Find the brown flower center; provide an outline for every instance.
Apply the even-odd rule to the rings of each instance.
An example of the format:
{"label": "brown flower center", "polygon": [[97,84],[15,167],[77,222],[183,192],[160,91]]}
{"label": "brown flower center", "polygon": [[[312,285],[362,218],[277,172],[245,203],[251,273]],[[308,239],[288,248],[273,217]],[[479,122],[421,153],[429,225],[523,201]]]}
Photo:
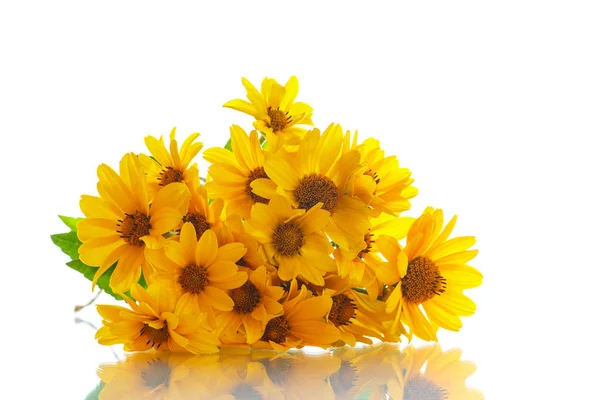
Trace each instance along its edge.
{"label": "brown flower center", "polygon": [[166,320],[163,327],[159,329],[154,328],[148,325],[149,324],[145,324],[140,331],[140,336],[145,336],[148,340],[145,344],[150,344],[157,349],[159,349],[161,345],[168,341],[169,337],[169,333],[168,328]]}
{"label": "brown flower center", "polygon": [[264,178],[268,179],[269,178],[265,171],[263,167],[259,167],[252,171],[248,177],[245,190],[246,194],[256,203],[260,203],[267,204],[269,200],[253,193],[252,189],[251,184],[254,180]]}
{"label": "brown flower center", "polygon": [[329,315],[329,320],[336,326],[347,325],[351,323],[350,320],[356,316],[356,306],[350,297],[344,294],[340,294],[332,297],[333,303]]}
{"label": "brown flower center", "polygon": [[428,257],[417,257],[408,264],[406,276],[401,281],[401,286],[403,297],[408,301],[417,304],[422,303],[444,292],[446,287],[446,279],[441,276],[438,267]]}
{"label": "brown flower center", "polygon": [[308,175],[305,175],[300,181],[298,187],[294,190],[294,194],[299,204],[298,208],[304,209],[308,210],[318,203],[323,202],[323,209],[333,213],[338,205],[339,198],[336,185],[331,179],[323,175],[312,173]]}
{"label": "brown flower center", "polygon": [[166,186],[171,183],[178,182],[182,182],[184,179],[182,171],[177,170],[172,167],[168,166],[160,173],[160,177],[157,179],[160,181],[159,186]]}
{"label": "brown flower center", "polygon": [[137,211],[132,214],[125,214],[125,220],[119,220],[117,233],[119,233],[121,238],[125,239],[128,244],[134,246],[143,246],[144,242],[139,239],[142,237],[148,235],[151,228],[150,219],[146,214]]}
{"label": "brown flower center", "polygon": [[272,341],[279,344],[284,343],[290,331],[290,327],[287,321],[284,316],[280,316],[270,320],[267,324],[265,331],[263,335],[260,340],[263,341]]}
{"label": "brown flower center", "polygon": [[253,311],[259,303],[261,298],[261,294],[257,287],[249,280],[240,287],[233,290],[230,295],[234,303],[234,311],[240,314],[247,314]]}
{"label": "brown flower center", "polygon": [[271,106],[267,106],[267,113],[269,117],[270,121],[269,127],[273,130],[274,133],[278,132],[286,128],[287,124],[291,123],[292,118],[289,114],[289,112],[285,112],[281,111],[278,106],[275,110]]}
{"label": "brown flower center", "polygon": [[178,278],[178,282],[184,291],[190,293],[197,294],[204,290],[209,282],[208,276],[208,272],[206,268],[195,264],[190,264],[182,269],[180,274]]}
{"label": "brown flower center", "polygon": [[275,229],[272,240],[276,251],[285,256],[291,256],[298,253],[303,244],[304,235],[300,226],[295,221],[290,221],[290,222],[279,224]]}
{"label": "brown flower center", "polygon": [[366,247],[362,249],[358,255],[361,259],[365,256],[364,255],[370,252],[372,248],[372,244],[376,242],[373,240],[374,234],[368,233],[364,235],[364,242],[366,243]]}
{"label": "brown flower center", "polygon": [[409,379],[404,388],[403,399],[406,400],[444,400],[448,398],[448,394],[446,390],[438,386],[428,379],[421,375],[418,375]]}
{"label": "brown flower center", "polygon": [[190,222],[194,226],[196,233],[197,238],[200,238],[204,232],[210,229],[210,224],[207,220],[205,216],[199,213],[192,213],[190,212],[183,217],[183,222]]}
{"label": "brown flower center", "polygon": [[168,363],[160,359],[154,359],[151,361],[146,363],[149,365],[143,369],[141,373],[141,377],[143,378],[145,386],[153,389],[161,385],[163,385],[168,388],[171,376],[171,369],[168,364]]}

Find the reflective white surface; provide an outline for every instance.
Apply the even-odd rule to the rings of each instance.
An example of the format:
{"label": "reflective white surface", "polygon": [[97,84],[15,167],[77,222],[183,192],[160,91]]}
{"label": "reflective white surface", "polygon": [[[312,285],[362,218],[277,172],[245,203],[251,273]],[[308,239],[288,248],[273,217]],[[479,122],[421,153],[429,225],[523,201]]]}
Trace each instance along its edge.
{"label": "reflective white surface", "polygon": [[[597,337],[600,205],[598,148],[600,97],[600,17],[598,1],[536,1],[532,0],[392,2],[305,1],[199,2],[88,2],[58,1],[0,2],[0,177],[0,302],[2,309],[0,336],[4,358],[0,398],[43,398],[82,399],[98,383],[97,366],[115,360],[111,350],[95,343],[93,328],[74,322],[73,306],[90,300],[90,283],[64,265],[66,258],[50,241],[49,235],[65,229],[55,214],[79,215],[79,196],[96,190],[96,168],[101,162],[114,166],[126,151],[144,152],[143,136],[167,134],[174,125],[182,135],[200,130],[205,147],[224,145],[230,123],[250,127],[251,118],[221,107],[226,101],[243,96],[242,75],[257,83],[266,75],[282,80],[297,74],[300,84],[299,99],[314,106],[314,122],[321,128],[334,121],[364,137],[377,136],[387,153],[398,155],[401,164],[411,169],[419,192],[408,215],[417,216],[427,205],[442,207],[447,215],[459,214],[456,235],[475,235],[480,252],[473,265],[484,274],[484,285],[468,293],[479,308],[458,333],[448,332],[439,335],[442,350],[461,349],[463,359],[474,362],[478,369],[467,381],[469,386],[481,390],[487,399],[548,399],[597,398]],[[98,325],[95,309],[89,308],[76,315]]]}

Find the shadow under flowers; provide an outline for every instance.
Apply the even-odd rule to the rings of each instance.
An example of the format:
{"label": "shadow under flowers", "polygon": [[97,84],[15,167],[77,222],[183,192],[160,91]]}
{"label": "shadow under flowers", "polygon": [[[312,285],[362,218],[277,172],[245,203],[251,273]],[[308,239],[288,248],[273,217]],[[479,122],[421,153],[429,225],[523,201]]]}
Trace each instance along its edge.
{"label": "shadow under flowers", "polygon": [[129,354],[124,361],[99,365],[98,374],[103,383],[98,392],[98,399],[323,399],[382,399],[419,400],[467,400],[484,399],[480,391],[466,387],[465,381],[476,369],[475,364],[461,360],[461,351],[456,349],[444,352],[438,344],[417,348],[410,346],[401,350],[397,345],[383,344],[361,348],[339,348],[323,354],[310,354],[304,351],[277,353],[265,351],[246,351],[226,350],[217,355],[200,356],[161,352]]}

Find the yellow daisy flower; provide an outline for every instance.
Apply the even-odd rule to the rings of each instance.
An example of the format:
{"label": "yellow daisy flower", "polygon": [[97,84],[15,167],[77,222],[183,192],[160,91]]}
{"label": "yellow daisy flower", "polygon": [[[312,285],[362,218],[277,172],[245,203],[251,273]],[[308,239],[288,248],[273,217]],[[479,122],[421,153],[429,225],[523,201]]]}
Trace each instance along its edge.
{"label": "yellow daisy flower", "polygon": [[267,203],[268,199],[257,195],[253,189],[252,184],[255,180],[260,180],[264,187],[270,188],[270,192],[276,190],[276,184],[271,182],[264,169],[265,154],[260,145],[257,132],[253,130],[249,136],[238,125],[233,125],[230,129],[231,135],[232,151],[221,148],[210,148],[205,151],[203,157],[212,164],[209,168],[208,172],[212,180],[206,184],[209,197],[224,199],[227,216],[237,214],[244,218],[248,218],[253,204],[260,203]]}
{"label": "yellow daisy flower", "polygon": [[178,300],[178,305],[192,313],[207,312],[210,322],[214,321],[213,309],[224,311],[233,310],[234,303],[227,291],[241,286],[247,281],[247,274],[238,270],[236,263],[246,251],[242,243],[232,243],[219,247],[216,235],[212,230],[205,231],[198,241],[194,226],[189,221],[183,225],[178,242],[171,239],[164,247],[164,254],[160,252],[152,252],[149,259],[157,269],[155,277],[156,282],[167,287],[173,292],[174,298]]}
{"label": "yellow daisy flower", "polygon": [[466,379],[474,373],[476,369],[475,365],[460,359],[462,352],[458,349],[442,352],[441,347],[437,345],[423,347],[418,349],[411,346],[404,350],[404,357],[397,371],[402,371],[402,376],[398,376],[399,386],[393,385],[387,387],[392,398],[407,399],[420,398],[454,400],[483,400],[483,395],[480,391],[466,387]]}
{"label": "yellow daisy flower", "polygon": [[378,279],[393,289],[386,300],[386,312],[395,314],[394,323],[391,328],[393,332],[399,328],[400,321],[410,329],[409,336],[415,335],[425,340],[437,340],[436,333],[439,327],[457,332],[463,326],[459,317],[472,315],[475,311],[475,303],[463,294],[463,290],[479,286],[482,282],[482,275],[478,270],[465,264],[477,255],[478,250],[467,250],[475,244],[475,237],[459,237],[448,240],[456,221],[456,216],[443,228],[443,210],[428,207],[421,216],[412,225],[407,235],[406,246],[403,250],[394,238],[383,236],[378,240],[378,246],[388,263],[377,271]]}
{"label": "yellow daisy flower", "polygon": [[[369,211],[367,205],[360,200],[347,194],[348,184],[361,169],[359,151],[351,150],[342,156],[342,130],[340,126],[331,124],[322,135],[317,128],[308,133],[301,143],[297,155],[292,155],[283,150],[273,154],[267,154],[265,169],[268,175],[285,193],[288,198],[296,208],[308,210],[317,204],[322,203],[322,208],[330,213],[330,222],[326,228],[326,232],[333,241],[341,246],[347,247],[361,240],[369,226],[368,217]],[[264,188],[261,181],[252,186],[256,194],[269,198],[273,193],[268,186]]]}
{"label": "yellow daisy flower", "polygon": [[268,321],[264,334],[259,341],[251,345],[255,348],[271,348],[278,351],[286,351],[291,348],[308,345],[313,346],[328,346],[340,339],[340,333],[336,328],[326,323],[323,319],[330,310],[332,303],[331,297],[326,295],[313,297],[308,297],[307,287],[302,287],[298,293],[293,299],[289,299],[283,304],[284,314]]}
{"label": "yellow daisy flower", "polygon": [[105,273],[114,263],[118,261],[110,281],[110,287],[117,293],[125,293],[139,281],[142,271],[146,279],[150,279],[152,271],[146,260],[148,254],[147,249],[160,247],[165,240],[163,234],[175,229],[181,221],[182,215],[180,210],[188,207],[190,194],[186,186],[180,183],[171,185],[159,193],[149,207],[149,199],[144,171],[136,156],[131,153],[125,155],[120,163],[120,177],[115,171],[105,164],[100,165],[98,169],[99,181],[97,185],[100,197],[83,195],[80,202],[80,206],[86,218],[77,224],[78,239],[83,243],[79,248],[79,255],[82,262],[90,266],[99,266],[93,280],[93,287],[101,275]]}
{"label": "yellow daisy flower", "polygon": [[201,135],[198,133],[193,133],[184,141],[180,150],[175,139],[176,128],[173,128],[170,134],[170,138],[169,149],[166,148],[162,136],[159,139],[152,136],[145,137],[145,143],[153,158],[141,153],[139,158],[147,174],[147,178],[149,186],[150,198],[153,198],[156,193],[162,188],[174,182],[181,182],[186,184],[190,190],[193,190],[193,184],[198,178],[198,169],[195,163],[190,165],[195,156],[202,150],[203,143],[194,141]]}
{"label": "yellow daisy flower", "polygon": [[377,216],[382,212],[396,215],[401,212],[410,209],[411,204],[409,200],[418,194],[418,190],[411,184],[415,181],[411,176],[411,171],[407,168],[400,168],[398,159],[394,156],[385,156],[385,152],[381,148],[378,140],[371,138],[367,139],[362,144],[357,145],[357,134],[355,134],[352,144],[350,144],[350,133],[346,132],[344,144],[344,153],[351,150],[357,150],[360,154],[360,161],[365,167],[364,172],[354,180],[350,182],[349,193],[357,197],[370,206],[374,215]]}
{"label": "yellow daisy flower", "polygon": [[285,143],[293,143],[302,138],[306,131],[297,125],[307,125],[312,126],[312,107],[305,103],[294,101],[298,93],[298,79],[293,75],[283,87],[272,78],[265,78],[262,83],[260,92],[246,79],[242,77],[242,82],[247,92],[247,97],[250,102],[240,99],[231,100],[223,106],[231,108],[253,116],[256,120],[254,123],[254,127],[268,136],[269,146],[275,146],[280,139]]}
{"label": "yellow daisy flower", "polygon": [[175,297],[164,286],[153,284],[146,290],[139,285],[134,286],[131,290],[132,295],[138,302],[125,298],[131,309],[113,305],[97,305],[98,312],[103,318],[103,326],[95,333],[99,343],[105,345],[124,344],[124,351],[144,351],[152,348],[165,351],[187,351],[197,354],[217,353],[219,343],[218,338],[209,328],[204,314],[195,314],[187,313],[185,309],[176,303]]}
{"label": "yellow daisy flower", "polygon": [[283,307],[278,302],[284,294],[283,288],[271,285],[269,276],[265,267],[263,265],[250,273],[247,281],[241,287],[234,289],[229,293],[234,303],[232,311],[220,313],[217,319],[223,330],[237,332],[241,325],[243,325],[245,334],[245,342],[249,344],[254,343],[262,337],[268,320],[283,314]]}
{"label": "yellow daisy flower", "polygon": [[268,259],[278,266],[278,274],[281,280],[288,281],[300,275],[309,281],[318,285],[323,285],[323,275],[327,272],[335,270],[336,266],[334,260],[330,257],[331,245],[327,238],[322,234],[322,230],[328,222],[329,213],[321,209],[319,204],[308,210],[293,210],[288,201],[282,196],[276,196],[267,204],[255,204],[252,209],[251,219],[246,222],[246,230],[263,245]]}

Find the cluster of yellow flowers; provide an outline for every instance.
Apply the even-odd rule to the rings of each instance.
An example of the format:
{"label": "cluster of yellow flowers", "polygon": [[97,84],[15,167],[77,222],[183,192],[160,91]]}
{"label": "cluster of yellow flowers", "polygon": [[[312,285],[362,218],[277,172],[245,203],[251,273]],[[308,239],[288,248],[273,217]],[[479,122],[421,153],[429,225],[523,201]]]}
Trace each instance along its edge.
{"label": "cluster of yellow flowers", "polygon": [[457,217],[444,226],[442,209],[427,208],[417,219],[399,215],[410,208],[410,199],[417,195],[409,169],[400,167],[396,156],[386,155],[375,138],[362,141],[334,123],[322,131],[312,127],[312,107],[297,101],[298,83],[294,76],[283,87],[273,79],[264,78],[260,91],[243,78],[249,101],[238,99],[224,105],[255,117],[254,130],[247,134],[240,126],[231,126],[228,146],[203,150],[202,156],[211,164],[203,181],[193,160],[203,148],[195,132],[178,145],[173,128],[168,143],[149,135],[145,140],[150,155],[127,153],[121,160],[118,172],[103,164],[98,169],[98,196],[83,195],[80,204],[86,218],[77,223],[78,257],[84,265],[96,267],[93,285],[110,269],[110,289],[124,298],[130,308],[110,305],[97,306],[104,320],[96,338],[104,345],[123,344],[128,351],[154,349],[214,353],[221,347],[248,346],[282,351],[307,345],[324,347],[399,340],[402,335],[436,341],[438,328],[456,331],[462,327],[460,317],[473,314],[476,306],[462,291],[480,285],[483,276],[467,263],[476,256],[473,237],[450,238]]}
{"label": "cluster of yellow flowers", "polygon": [[343,347],[324,354],[307,354],[301,351],[274,355],[268,351],[236,352],[225,351],[212,355],[196,355],[180,353],[158,352],[131,353],[124,360],[111,364],[103,364],[98,369],[98,374],[103,383],[98,390],[98,400],[111,399],[299,399],[341,400],[346,399],[405,399],[483,400],[482,392],[466,386],[466,381],[475,371],[477,367],[473,363],[461,360],[461,350],[455,349],[443,352],[438,344],[417,348],[409,346],[400,352],[397,345],[382,344],[357,348]]}

